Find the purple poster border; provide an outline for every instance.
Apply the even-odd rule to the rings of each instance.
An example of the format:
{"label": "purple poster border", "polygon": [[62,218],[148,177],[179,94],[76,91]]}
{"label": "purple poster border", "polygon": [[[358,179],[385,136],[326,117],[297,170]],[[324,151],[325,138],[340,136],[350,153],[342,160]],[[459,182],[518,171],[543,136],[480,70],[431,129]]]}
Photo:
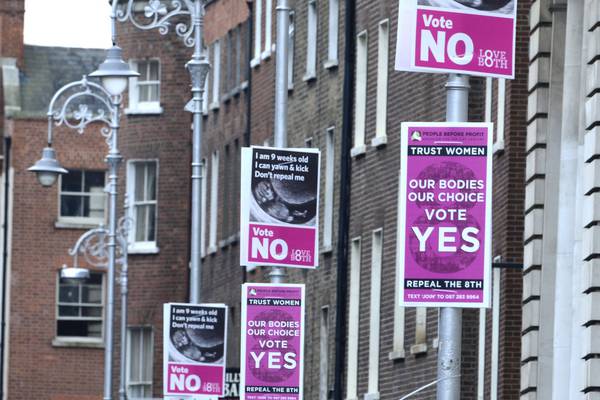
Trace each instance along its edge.
{"label": "purple poster border", "polygon": [[[305,286],[301,284],[271,284],[247,283],[242,285],[241,338],[240,361],[240,390],[239,395],[241,400],[303,400],[304,352],[305,316]],[[276,351],[284,348],[294,350],[295,358],[288,358],[288,353],[284,354],[280,353],[275,357],[271,358],[268,345],[259,346],[261,341],[275,340],[276,345],[270,349]],[[260,322],[268,321],[273,322],[279,322],[289,326],[285,328],[267,326],[265,331],[258,333]],[[278,336],[279,334],[269,335],[269,329],[279,329],[296,330],[295,335]],[[252,362],[260,362],[261,368],[252,373]],[[281,301],[289,300],[288,304],[273,305],[274,300]],[[265,366],[272,362],[277,369],[269,371]],[[260,349],[263,354],[249,354],[253,350]],[[250,300],[256,300],[256,304],[249,304]],[[295,367],[290,369],[291,363],[295,363]],[[283,363],[287,363],[287,367],[282,367]],[[250,320],[255,323],[249,325]],[[254,389],[252,393],[248,388]],[[263,392],[268,389],[270,393]],[[285,340],[285,345],[281,344]]]}
{"label": "purple poster border", "polygon": [[[491,270],[492,146],[492,123],[447,123],[407,122],[402,124],[399,207],[398,272],[399,306],[481,308],[490,306]],[[468,185],[467,188],[448,188],[452,184]],[[471,200],[463,200],[460,196],[468,196]],[[461,155],[456,154],[460,146]]]}

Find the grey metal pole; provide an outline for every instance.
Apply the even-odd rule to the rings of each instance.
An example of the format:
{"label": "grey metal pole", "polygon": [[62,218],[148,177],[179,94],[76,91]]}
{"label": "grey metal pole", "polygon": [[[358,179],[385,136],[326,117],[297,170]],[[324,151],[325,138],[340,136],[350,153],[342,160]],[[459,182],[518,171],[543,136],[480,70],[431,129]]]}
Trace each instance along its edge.
{"label": "grey metal pole", "polygon": [[[440,308],[438,360],[438,373],[437,400],[460,400],[460,390],[462,323],[462,309],[458,308]],[[465,75],[450,74],[446,85],[447,99],[446,121],[451,122],[463,122],[468,120],[468,107],[469,77]]]}
{"label": "grey metal pole", "polygon": [[196,0],[194,4],[192,22],[195,27],[195,48],[192,58],[186,65],[190,74],[192,85],[191,89],[193,101],[192,170],[191,230],[190,259],[190,303],[199,303],[201,294],[201,255],[200,240],[202,227],[201,222],[201,183],[203,178],[202,174],[201,155],[202,123],[202,105],[205,82],[210,65],[202,49],[204,9],[203,0]]}
{"label": "grey metal pole", "polygon": [[114,300],[116,245],[116,233],[117,217],[116,213],[118,168],[122,158],[118,150],[117,143],[119,124],[119,111],[120,101],[118,97],[113,97],[111,101],[113,108],[111,124],[110,150],[105,160],[109,166],[109,183],[108,187],[109,199],[109,213],[108,250],[107,297],[105,335],[105,354],[104,377],[104,400],[112,400],[112,366],[114,318]]}
{"label": "grey metal pole", "polygon": [[[288,46],[289,14],[290,8],[287,0],[277,0],[277,15],[276,60],[276,77],[275,100],[275,114],[274,143],[275,147],[283,148],[287,147],[287,109],[288,87]],[[284,269],[280,267],[272,267],[271,271],[269,275],[271,283],[283,283],[286,275]]]}
{"label": "grey metal pole", "polygon": [[[128,287],[128,236],[128,230],[127,228],[120,238],[121,256],[120,287],[121,293],[121,343],[120,366],[120,375],[119,398],[121,400],[127,400],[126,389],[126,383],[127,341],[127,319]],[[127,194],[125,197],[123,215],[128,219],[128,205]],[[127,219],[124,224],[128,224]]]}

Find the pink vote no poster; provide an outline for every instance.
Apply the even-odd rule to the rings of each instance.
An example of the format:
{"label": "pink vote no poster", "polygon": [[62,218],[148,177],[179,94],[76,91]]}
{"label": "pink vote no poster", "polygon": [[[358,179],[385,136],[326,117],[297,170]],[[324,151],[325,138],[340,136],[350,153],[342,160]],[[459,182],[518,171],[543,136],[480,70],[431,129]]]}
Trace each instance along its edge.
{"label": "pink vote no poster", "polygon": [[473,75],[508,78],[514,78],[515,23],[516,19],[517,0],[399,0],[399,10],[396,57],[396,70],[405,71],[452,73],[463,73]]}
{"label": "pink vote no poster", "polygon": [[457,307],[489,307],[491,257],[490,251],[491,237],[491,197],[492,135],[491,124],[483,123],[402,123],[399,227],[400,297],[403,306]]}
{"label": "pink vote no poster", "polygon": [[318,149],[291,149],[254,146],[242,149],[241,169],[240,262],[244,266],[263,265],[308,268],[315,268],[318,264],[318,246],[319,174],[320,153]]}
{"label": "pink vote no poster", "polygon": [[303,399],[304,317],[304,284],[261,284],[247,283],[242,286],[241,345],[241,359],[240,400],[299,400]]}

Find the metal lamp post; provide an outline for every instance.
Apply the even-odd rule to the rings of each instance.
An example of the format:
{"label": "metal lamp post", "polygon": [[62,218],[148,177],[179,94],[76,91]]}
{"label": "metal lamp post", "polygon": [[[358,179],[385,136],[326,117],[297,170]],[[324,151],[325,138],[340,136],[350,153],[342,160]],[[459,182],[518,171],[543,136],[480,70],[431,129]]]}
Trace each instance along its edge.
{"label": "metal lamp post", "polygon": [[[83,256],[87,265],[108,270],[109,266],[109,249],[108,244],[109,230],[102,225],[97,228],[91,229],[81,235],[69,253],[74,258],[72,267],[63,266],[61,270],[61,278],[71,281],[81,282],[89,278],[90,274],[88,269],[79,266],[79,255]],[[127,215],[127,201],[125,201],[124,214],[118,221],[116,233],[116,240],[118,244],[118,251],[114,263],[120,266],[119,282],[121,293],[121,326],[120,333],[121,341],[119,399],[126,400],[126,366],[127,330],[128,265],[127,259],[128,237],[132,221]]]}
{"label": "metal lamp post", "polygon": [[[117,194],[117,177],[118,167],[122,158],[118,149],[119,109],[122,99],[122,93],[126,88],[129,77],[138,76],[137,72],[130,70],[128,64],[121,59],[121,49],[114,46],[107,52],[107,58],[95,72],[89,75],[101,77],[102,85],[88,81],[85,77],[80,81],[69,83],[57,91],[50,102],[48,113],[48,146],[44,149],[42,159],[29,169],[37,174],[39,181],[45,186],[51,186],[56,180],[56,176],[67,172],[57,162],[52,145],[52,125],[65,125],[82,133],[90,123],[99,122],[106,124],[100,131],[105,138],[109,149],[106,161],[109,166],[108,184],[106,190],[109,194],[109,218],[107,238],[107,281],[108,279],[105,335],[104,400],[112,400],[112,369],[115,263],[117,220],[116,214]],[[92,100],[93,104],[85,103]]]}
{"label": "metal lamp post", "polygon": [[192,166],[191,232],[190,239],[190,303],[200,303],[201,277],[201,251],[200,247],[201,225],[201,184],[202,176],[201,153],[202,123],[202,100],[206,78],[210,67],[203,45],[204,5],[205,0],[149,0],[142,2],[138,0],[112,0],[113,43],[116,43],[116,21],[123,22],[129,21],[136,27],[142,30],[148,30],[157,29],[163,35],[168,33],[171,20],[176,19],[175,31],[187,47],[193,47],[194,51],[191,60],[185,63],[191,78],[192,100],[185,109],[193,113]]}

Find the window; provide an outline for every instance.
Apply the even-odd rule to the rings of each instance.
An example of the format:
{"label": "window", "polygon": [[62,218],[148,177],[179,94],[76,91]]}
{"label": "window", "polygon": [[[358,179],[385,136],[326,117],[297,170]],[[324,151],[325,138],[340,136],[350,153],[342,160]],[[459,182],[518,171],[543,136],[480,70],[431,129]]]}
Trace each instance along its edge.
{"label": "window", "polygon": [[352,240],[351,244],[350,273],[350,280],[349,297],[350,299],[348,319],[354,322],[348,326],[348,355],[347,378],[347,387],[346,391],[348,399],[358,399],[358,352],[359,346],[360,290],[361,286],[360,279],[361,253],[361,239],[359,237]]}
{"label": "window", "polygon": [[306,70],[304,80],[316,79],[317,44],[317,5],[316,0],[309,0],[308,3],[307,35]]}
{"label": "window", "polygon": [[131,113],[159,113],[163,111],[160,105],[160,64],[159,60],[152,59],[148,60],[137,60],[131,61],[131,67],[139,73],[140,77],[130,78],[129,97],[129,107],[126,112]]}
{"label": "window", "polygon": [[369,353],[368,394],[365,398],[379,399],[379,394],[378,388],[379,374],[380,322],[381,290],[382,268],[383,238],[383,233],[382,229],[373,230],[372,237],[371,283],[370,300],[370,318],[369,341]]}
{"label": "window", "polygon": [[377,147],[387,144],[387,135],[386,131],[387,117],[387,100],[389,41],[389,20],[385,20],[379,23],[378,36],[378,52],[377,75],[376,115],[376,129],[375,138],[371,141],[372,146]]}
{"label": "window", "polygon": [[220,95],[220,79],[221,57],[221,44],[219,39],[212,44],[212,64],[213,64],[211,69],[212,73],[212,100],[210,106],[211,109],[216,109],[219,107]]}
{"label": "window", "polygon": [[208,114],[208,107],[209,97],[208,93],[209,87],[209,80],[207,75],[204,84],[205,82],[202,97],[202,112],[205,116],[206,115]]}
{"label": "window", "polygon": [[328,45],[328,58],[325,64],[325,68],[330,68],[334,67],[338,65],[338,41],[339,19],[339,0],[329,0],[329,4]]}
{"label": "window", "polygon": [[255,18],[254,25],[254,56],[251,62],[251,67],[257,66],[260,62],[261,50],[261,41],[262,19],[262,4],[263,0],[254,0],[254,14]]}
{"label": "window", "polygon": [[90,273],[90,278],[86,281],[82,283],[72,283],[59,277],[57,308],[57,337],[65,337],[94,338],[98,341],[102,338],[103,326],[104,292],[103,275],[100,273]]}
{"label": "window", "polygon": [[157,184],[158,162],[155,160],[145,160],[141,161],[130,161],[128,165],[128,175],[127,179],[129,200],[131,204],[129,214],[133,221],[132,227],[130,230],[130,251],[135,252],[155,252],[158,250],[156,246],[157,210]]}
{"label": "window", "polygon": [[295,13],[292,9],[289,14],[289,19],[288,42],[288,90],[292,90],[294,85],[294,79],[293,75],[294,71],[294,60],[295,38]]}
{"label": "window", "polygon": [[242,25],[238,25],[234,30],[235,42],[235,84],[236,94],[239,89],[241,85],[242,81],[242,74],[241,70],[242,66]]}
{"label": "window", "polygon": [[210,220],[209,243],[208,253],[212,253],[216,252],[217,246],[217,228],[218,206],[218,190],[219,168],[219,155],[218,151],[214,151],[211,160],[211,171],[210,194]]}
{"label": "window", "polygon": [[272,0],[266,0],[265,5],[265,36],[264,49],[261,55],[261,59],[265,59],[271,56],[272,39],[272,12],[273,14]]}
{"label": "window", "polygon": [[355,122],[354,143],[351,152],[352,157],[365,153],[366,149],[365,144],[366,114],[367,80],[367,61],[368,51],[367,46],[368,42],[367,31],[362,31],[357,38],[356,73],[355,102]]}
{"label": "window", "polygon": [[151,327],[129,327],[127,333],[127,351],[128,355],[127,360],[127,398],[131,400],[147,398],[152,398],[153,356],[153,333]]}
{"label": "window", "polygon": [[104,222],[104,218],[106,197],[104,190],[105,182],[105,173],[101,171],[70,170],[68,174],[61,175],[60,192],[60,199],[59,222],[76,224],[80,223],[85,224],[98,224]]}
{"label": "window", "polygon": [[225,40],[226,49],[225,50],[225,79],[223,87],[224,100],[228,100],[232,95],[235,87],[234,74],[234,58],[234,37],[233,39],[234,32],[231,30],[227,32]]}
{"label": "window", "polygon": [[331,127],[327,129],[326,136],[326,149],[325,172],[325,194],[324,198],[325,202],[324,207],[323,232],[323,251],[332,251],[333,221],[334,184],[335,152],[335,145],[334,138],[335,128]]}
{"label": "window", "polygon": [[427,317],[427,308],[423,307],[417,307],[415,310],[415,343],[411,346],[410,351],[411,354],[421,354],[427,352],[427,333],[426,329]]}

